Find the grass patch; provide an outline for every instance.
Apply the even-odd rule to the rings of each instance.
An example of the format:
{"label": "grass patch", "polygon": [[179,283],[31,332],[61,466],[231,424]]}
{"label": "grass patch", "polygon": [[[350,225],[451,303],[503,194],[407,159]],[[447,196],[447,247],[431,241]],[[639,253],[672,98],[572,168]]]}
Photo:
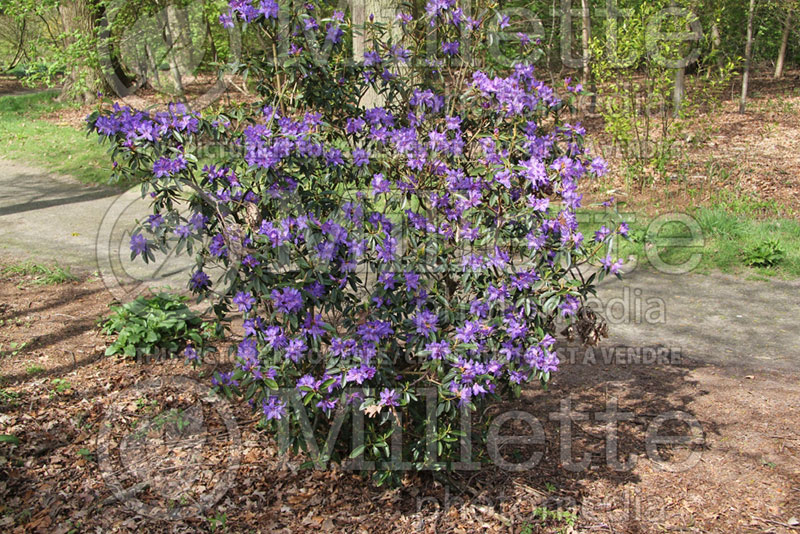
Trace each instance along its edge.
{"label": "grass patch", "polygon": [[[653,219],[638,218],[631,223],[630,240],[620,240],[616,254],[623,258],[635,256],[641,265],[656,267],[659,260],[668,265],[681,265],[700,255],[699,261],[693,271],[706,272],[713,270],[742,275],[755,279],[774,277],[789,279],[800,278],[800,222],[786,218],[759,219],[760,209],[743,209],[732,211],[726,208],[699,208],[689,215],[665,224],[658,228]],[[593,236],[593,232],[600,226],[600,218],[585,214],[581,229],[585,236]]]}
{"label": "grass patch", "polygon": [[70,108],[66,105],[55,101],[56,91],[44,91],[36,93],[4,96],[0,97],[0,157],[40,166],[48,171],[71,176],[84,183],[107,184],[111,176],[110,162],[105,148],[83,131],[72,127],[56,125],[41,118],[44,114]]}
{"label": "grass patch", "polygon": [[11,275],[31,278],[30,282],[34,285],[53,285],[76,281],[78,277],[74,275],[69,267],[65,268],[55,265],[51,267],[46,265],[37,263],[31,261],[27,261],[2,268],[2,274],[6,276]]}
{"label": "grass patch", "polygon": [[26,367],[26,373],[29,375],[37,375],[45,372],[45,368],[39,365],[35,364]]}

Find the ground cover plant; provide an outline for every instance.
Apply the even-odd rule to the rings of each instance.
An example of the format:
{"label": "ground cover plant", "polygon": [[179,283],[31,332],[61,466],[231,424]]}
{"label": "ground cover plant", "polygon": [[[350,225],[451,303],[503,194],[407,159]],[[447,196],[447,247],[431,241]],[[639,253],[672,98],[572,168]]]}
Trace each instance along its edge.
{"label": "ground cover plant", "polygon": [[106,356],[120,354],[126,357],[135,358],[154,355],[159,352],[174,355],[188,346],[201,347],[205,339],[206,329],[200,316],[187,306],[185,297],[163,292],[149,296],[140,296],[130,302],[110,307],[113,313],[102,323],[102,330],[105,334],[114,336],[115,340],[105,351]]}
{"label": "ground cover plant", "polygon": [[[559,364],[553,337],[557,315],[573,322],[597,280],[621,265],[605,252],[611,240],[628,233],[625,223],[605,226],[585,239],[574,215],[582,200],[576,189],[579,179],[606,172],[605,161],[587,154],[581,127],[561,121],[577,88],[565,84],[559,93],[536,78],[532,66],[520,62],[501,72],[481,61],[504,20],[489,11],[473,19],[451,1],[429,3],[424,18],[399,13],[397,33],[371,21],[366,26],[368,48],[355,64],[346,34],[351,30],[346,14],[312,2],[285,12],[271,2],[234,2],[220,20],[226,26],[243,23],[266,44],[242,61],[260,83],[261,103],[203,115],[177,103],[165,111],[149,112],[117,106],[88,118],[91,129],[110,141],[118,177],[140,181],[153,202],[153,213],[131,239],[131,255],[148,261],[172,247],[195,254],[197,267],[188,284],[200,296],[210,298],[221,320],[232,312],[244,313],[244,338],[236,349],[236,369],[216,374],[214,384],[226,392],[243,394],[285,446],[308,451],[315,465],[353,457],[363,469],[376,467],[380,483],[402,468],[443,469],[474,458],[461,456],[465,415],[501,398],[517,395],[526,382],[546,383]],[[413,25],[435,27],[439,33],[435,57],[425,57],[428,43],[414,39]],[[197,150],[209,142],[226,147],[217,162],[199,168]],[[595,258],[599,269],[589,276],[576,268]],[[479,417],[474,434],[485,432],[486,417]],[[203,356],[190,347],[186,356],[199,361]],[[187,195],[189,212],[178,210]],[[402,448],[393,452],[392,435]]]}

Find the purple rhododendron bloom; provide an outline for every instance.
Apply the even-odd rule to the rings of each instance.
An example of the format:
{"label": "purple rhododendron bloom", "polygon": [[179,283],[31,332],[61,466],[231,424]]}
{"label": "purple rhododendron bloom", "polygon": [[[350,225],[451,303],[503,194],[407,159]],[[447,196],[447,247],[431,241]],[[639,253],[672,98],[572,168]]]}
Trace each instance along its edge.
{"label": "purple rhododendron bloom", "polygon": [[206,289],[211,286],[211,282],[209,276],[205,272],[201,271],[196,271],[192,276],[189,283],[190,287],[193,291],[198,291]]}
{"label": "purple rhododendron bloom", "polygon": [[430,353],[429,357],[434,360],[438,360],[445,359],[451,352],[450,346],[448,342],[444,340],[441,341],[428,343],[425,347],[425,351]]}
{"label": "purple rhododendron bloom", "polygon": [[448,55],[455,55],[459,52],[460,43],[457,41],[453,41],[451,42],[443,42],[441,46],[442,52]]}
{"label": "purple rhododendron bloom", "polygon": [[405,272],[404,276],[406,287],[408,291],[416,291],[419,287],[419,283],[420,277],[418,273],[412,272]]}
{"label": "purple rhododendron bloom", "polygon": [[146,254],[149,246],[147,239],[141,234],[138,233],[133,235],[130,240],[130,249],[134,257]]}
{"label": "purple rhododendron bloom", "polygon": [[189,343],[184,350],[184,357],[189,361],[199,361],[199,356],[195,348]]}
{"label": "purple rhododendron bloom", "polygon": [[329,24],[327,27],[326,36],[326,40],[332,42],[330,43],[336,44],[340,42],[344,32],[338,25]]}
{"label": "purple rhododendron bloom", "polygon": [[566,317],[571,316],[576,314],[580,307],[580,300],[572,295],[568,295],[565,299],[559,306],[562,316]]}
{"label": "purple rhododendron bloom", "polygon": [[411,318],[417,333],[427,338],[433,333],[437,331],[438,316],[434,313],[428,310],[421,310]]}
{"label": "purple rhododendron bloom", "polygon": [[373,176],[372,184],[373,192],[373,196],[390,192],[390,182],[383,177],[385,176],[381,173],[378,173]]}
{"label": "purple rhododendron bloom", "polygon": [[608,272],[612,274],[617,274],[623,263],[621,259],[614,261],[610,255],[605,256],[607,257],[601,259],[600,261],[604,269]]}
{"label": "purple rhododendron bloom", "polygon": [[266,398],[262,402],[262,410],[267,420],[275,419],[279,420],[286,415],[285,404],[283,401],[279,400],[277,396],[271,396],[268,401]]}
{"label": "purple rhododendron bloom", "polygon": [[276,311],[287,314],[295,313],[301,309],[303,305],[303,300],[300,291],[294,288],[288,287],[280,291],[276,290],[272,290],[271,294],[271,298],[274,303]]}
{"label": "purple rhododendron bloom", "polygon": [[601,242],[607,237],[611,234],[611,230],[610,230],[605,226],[603,224],[599,230],[595,231],[595,239],[594,237],[595,242]]}
{"label": "purple rhododendron bloom", "polygon": [[233,299],[233,303],[237,305],[239,311],[246,313],[250,311],[256,300],[251,293],[247,292],[238,292]]}
{"label": "purple rhododendron bloom", "polygon": [[380,340],[393,334],[394,332],[389,322],[377,320],[370,321],[358,327],[358,333],[361,337],[363,341],[370,342],[379,342]]}
{"label": "purple rhododendron bloom", "polygon": [[361,167],[369,164],[369,154],[366,150],[360,149],[355,149],[352,153],[354,165]]}
{"label": "purple rhododendron bloom", "polygon": [[316,406],[322,410],[327,413],[333,410],[336,406],[338,399],[323,399],[316,403]]}
{"label": "purple rhododendron bloom", "polygon": [[389,406],[394,407],[399,406],[399,402],[400,398],[399,394],[393,389],[386,388],[381,391],[380,396],[380,400],[378,404],[381,406]]}
{"label": "purple rhododendron bloom", "polygon": [[285,357],[291,360],[296,363],[303,357],[308,348],[306,343],[304,339],[297,337],[289,340],[286,348]]}
{"label": "purple rhododendron bloom", "polygon": [[175,227],[174,232],[175,235],[181,238],[188,238],[191,234],[191,230],[188,225],[179,225]]}
{"label": "purple rhododendron bloom", "polygon": [[219,16],[219,21],[223,27],[229,29],[234,27],[233,19],[232,15],[229,11],[228,13],[224,13]]}
{"label": "purple rhododendron bloom", "polygon": [[358,367],[349,370],[346,375],[347,382],[354,382],[360,385],[374,377],[376,370],[376,368],[363,364]]}

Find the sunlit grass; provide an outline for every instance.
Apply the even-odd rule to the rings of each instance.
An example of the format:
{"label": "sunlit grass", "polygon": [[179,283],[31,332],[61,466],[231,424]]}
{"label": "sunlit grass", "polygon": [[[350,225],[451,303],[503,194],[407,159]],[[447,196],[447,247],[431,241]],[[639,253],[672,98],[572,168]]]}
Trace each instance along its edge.
{"label": "sunlit grass", "polygon": [[106,149],[97,142],[95,138],[76,128],[54,124],[41,118],[44,114],[67,109],[65,105],[55,101],[56,94],[53,90],[35,93],[4,96],[0,97],[0,157],[40,167],[47,171],[71,176],[84,183],[108,184],[111,173],[110,162]]}
{"label": "sunlit grass", "polygon": [[[694,270],[701,272],[716,270],[729,273],[760,277],[800,278],[800,222],[792,219],[780,218],[764,219],[752,217],[720,208],[700,208],[673,222],[669,222],[656,231],[651,219],[637,218],[631,223],[630,240],[620,240],[616,254],[623,258],[634,256],[640,264],[653,266],[655,259],[667,265],[680,265],[689,261],[693,256],[700,255],[700,260]],[[771,241],[783,251],[782,257],[773,266],[749,266],[756,258],[754,252],[767,246]],[[581,224],[581,230],[589,241],[600,224],[599,217],[584,216],[590,221]]]}
{"label": "sunlit grass", "polygon": [[8,266],[2,269],[2,274],[6,276],[9,275],[23,276],[32,278],[31,283],[34,285],[52,285],[75,281],[79,280],[71,271],[69,267],[63,268],[57,265],[49,266],[42,264],[29,261]]}

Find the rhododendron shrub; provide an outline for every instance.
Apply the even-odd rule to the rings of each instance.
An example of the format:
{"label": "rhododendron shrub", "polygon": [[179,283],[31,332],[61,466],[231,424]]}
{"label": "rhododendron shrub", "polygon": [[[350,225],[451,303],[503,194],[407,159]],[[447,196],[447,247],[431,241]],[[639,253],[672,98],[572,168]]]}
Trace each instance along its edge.
{"label": "rhododendron shrub", "polygon": [[[149,261],[172,248],[195,255],[197,265],[188,283],[192,291],[212,302],[220,319],[237,312],[245,317],[234,369],[214,375],[214,386],[246,397],[266,427],[280,432],[283,445],[320,452],[318,459],[375,461],[382,480],[401,458],[413,469],[447,469],[462,459],[465,418],[477,411],[475,433],[486,427],[485,405],[518,394],[527,383],[546,383],[559,364],[553,337],[557,317],[574,322],[598,278],[620,267],[606,253],[610,241],[626,227],[605,227],[588,239],[579,230],[575,211],[581,204],[578,180],[605,173],[605,162],[586,153],[582,127],[561,121],[569,103],[536,77],[532,66],[519,62],[503,72],[490,71],[485,60],[492,34],[504,20],[487,11],[475,20],[450,0],[432,0],[420,21],[399,12],[395,32],[367,22],[365,56],[354,62],[347,14],[315,2],[288,7],[265,1],[235,0],[220,19],[226,26],[241,25],[247,43],[242,61],[263,96],[259,102],[199,113],[177,103],[162,111],[141,111],[117,106],[89,117],[90,127],[112,144],[117,175],[140,179],[154,209],[131,239],[131,254]],[[578,268],[596,256],[600,262],[591,276]],[[428,39],[432,28],[441,41],[433,53]],[[187,347],[188,357],[202,359],[195,347]],[[207,146],[225,147],[210,157]]]}

